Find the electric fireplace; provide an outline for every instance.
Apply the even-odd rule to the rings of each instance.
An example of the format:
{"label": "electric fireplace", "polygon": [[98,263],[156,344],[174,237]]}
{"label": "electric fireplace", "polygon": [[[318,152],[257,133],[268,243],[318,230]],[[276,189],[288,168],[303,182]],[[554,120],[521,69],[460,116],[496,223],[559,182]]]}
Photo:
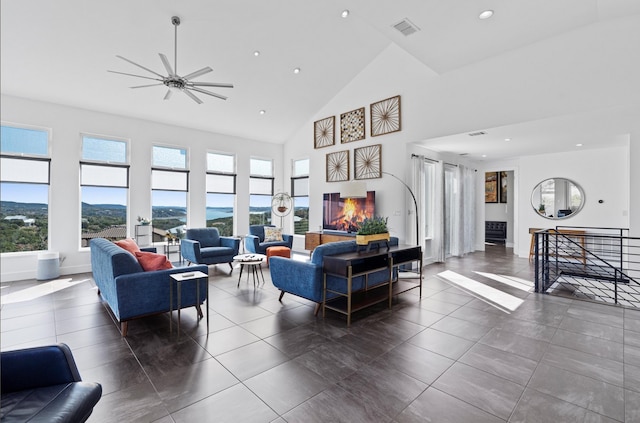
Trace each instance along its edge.
{"label": "electric fireplace", "polygon": [[360,224],[367,218],[373,218],[375,215],[375,191],[368,191],[366,198],[341,198],[339,193],[325,193],[323,196],[323,229],[328,230],[334,230],[348,232],[357,232]]}

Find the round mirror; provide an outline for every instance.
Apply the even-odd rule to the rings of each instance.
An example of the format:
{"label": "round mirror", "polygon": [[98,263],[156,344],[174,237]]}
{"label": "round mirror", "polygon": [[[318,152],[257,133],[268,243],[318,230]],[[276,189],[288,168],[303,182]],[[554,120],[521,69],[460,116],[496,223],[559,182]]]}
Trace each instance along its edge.
{"label": "round mirror", "polygon": [[585,196],[581,187],[571,180],[563,178],[550,178],[539,183],[534,189],[531,196],[531,204],[535,211],[541,216],[550,219],[564,219],[574,215],[582,209],[585,201]]}

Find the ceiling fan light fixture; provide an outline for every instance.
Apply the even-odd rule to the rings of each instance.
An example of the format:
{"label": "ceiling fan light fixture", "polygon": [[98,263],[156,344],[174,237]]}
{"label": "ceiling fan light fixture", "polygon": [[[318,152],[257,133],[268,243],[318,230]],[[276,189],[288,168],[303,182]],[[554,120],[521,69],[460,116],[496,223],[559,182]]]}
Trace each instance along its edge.
{"label": "ceiling fan light fixture", "polygon": [[208,66],[183,76],[178,75],[177,56],[177,28],[180,24],[180,18],[176,16],[172,16],[171,22],[174,27],[174,60],[173,67],[165,55],[161,53],[159,55],[166,72],[166,76],[156,72],[148,68],[119,55],[115,56],[154,75],[150,76],[137,75],[128,73],[108,70],[108,72],[152,80],[157,82],[152,84],[132,87],[130,88],[141,88],[153,86],[165,86],[169,89],[164,96],[164,100],[170,99],[172,91],[181,91],[198,104],[203,104],[202,100],[195,95],[194,92],[200,93],[226,100],[227,97],[207,90],[201,87],[233,88],[233,84],[227,83],[201,82],[195,82],[192,80],[213,71]]}

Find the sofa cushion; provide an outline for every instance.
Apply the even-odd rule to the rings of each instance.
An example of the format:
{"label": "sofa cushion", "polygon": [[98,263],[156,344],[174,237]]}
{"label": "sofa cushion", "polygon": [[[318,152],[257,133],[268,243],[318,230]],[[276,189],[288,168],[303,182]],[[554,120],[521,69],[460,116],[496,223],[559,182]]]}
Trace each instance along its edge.
{"label": "sofa cushion", "polygon": [[264,242],[278,242],[283,241],[282,232],[282,228],[278,228],[269,226],[265,226],[264,229]]}
{"label": "sofa cushion", "polygon": [[149,252],[142,252],[141,251],[134,253],[144,271],[153,271],[158,270],[169,269],[174,268],[172,264],[167,258],[164,254],[161,254]]}
{"label": "sofa cushion", "polygon": [[114,242],[115,244],[129,252],[135,255],[135,253],[141,251],[135,240],[134,240],[130,238],[126,238],[126,239],[119,240]]}
{"label": "sofa cushion", "polygon": [[201,248],[200,252],[202,258],[215,257],[229,255],[235,255],[235,249],[228,247],[209,247],[207,248]]}

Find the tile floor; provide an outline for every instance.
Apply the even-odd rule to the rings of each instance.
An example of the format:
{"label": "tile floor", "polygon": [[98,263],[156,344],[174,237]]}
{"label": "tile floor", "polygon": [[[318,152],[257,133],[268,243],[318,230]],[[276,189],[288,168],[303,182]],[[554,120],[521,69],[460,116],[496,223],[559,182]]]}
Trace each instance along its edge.
{"label": "tile floor", "polygon": [[[487,250],[426,267],[422,299],[415,290],[398,297],[391,311],[382,306],[355,314],[351,328],[346,327],[344,316],[329,313],[325,319],[313,316],[313,303],[285,294],[282,304],[266,270],[266,285],[255,288],[244,279],[237,289],[237,272],[227,277],[227,266],[210,269],[210,329],[208,335],[204,321],[197,322],[193,308],[182,313],[182,337],[169,333],[168,313],[130,322],[128,338],[122,339],[109,313],[99,301],[90,274],[63,277],[53,284],[31,280],[2,284],[1,345],[3,350],[64,341],[71,347],[83,379],[102,383],[104,393],[89,422],[354,422],[640,422],[640,311],[527,292],[533,279],[532,266],[503,247],[490,245]],[[467,290],[482,287],[472,296]]]}

